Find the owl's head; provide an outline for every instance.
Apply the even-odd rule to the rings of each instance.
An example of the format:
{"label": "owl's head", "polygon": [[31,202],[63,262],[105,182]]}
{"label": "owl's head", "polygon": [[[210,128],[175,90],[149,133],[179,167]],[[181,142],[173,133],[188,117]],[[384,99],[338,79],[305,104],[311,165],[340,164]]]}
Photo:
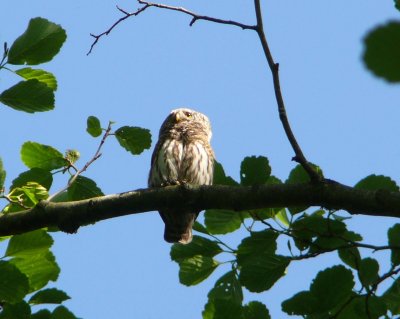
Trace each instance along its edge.
{"label": "owl's head", "polygon": [[164,122],[162,126],[160,132],[160,136],[168,132],[173,134],[175,133],[188,135],[186,136],[191,137],[199,138],[202,137],[209,141],[210,141],[212,133],[211,129],[211,125],[209,120],[207,116],[199,112],[186,108],[181,108],[172,110]]}

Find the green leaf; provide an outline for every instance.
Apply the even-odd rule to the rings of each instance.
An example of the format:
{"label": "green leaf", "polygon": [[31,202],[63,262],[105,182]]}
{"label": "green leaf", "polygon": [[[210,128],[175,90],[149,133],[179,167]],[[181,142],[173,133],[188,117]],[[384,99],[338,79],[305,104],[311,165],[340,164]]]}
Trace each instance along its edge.
{"label": "green leaf", "polygon": [[315,313],[315,311],[318,307],[318,298],[308,291],[303,291],[296,294],[289,299],[285,300],[282,304],[282,310],[290,315],[306,315],[310,314]]}
{"label": "green leaf", "polygon": [[43,309],[31,315],[30,319],[52,319],[52,316],[50,311],[46,309]]}
{"label": "green leaf", "polygon": [[60,168],[64,167],[68,163],[63,156],[59,151],[54,148],[50,146],[28,141],[23,144],[21,150],[21,158],[25,165],[30,168],[41,168],[49,171]]}
{"label": "green leaf", "polygon": [[233,302],[229,300],[223,299],[210,299],[206,305],[204,310],[202,314],[203,319],[243,319],[242,314],[242,306]]}
{"label": "green leaf", "polygon": [[4,187],[4,184],[6,176],[6,172],[3,167],[3,163],[1,157],[0,160],[0,192],[1,194]]}
{"label": "green leaf", "polygon": [[23,301],[13,304],[6,304],[2,305],[2,310],[0,313],[0,319],[26,319],[30,318],[31,310],[30,306],[24,301]]}
{"label": "green leaf", "polygon": [[[377,319],[382,318],[387,312],[387,308],[382,298],[373,295],[368,297],[364,296],[357,296],[348,303],[336,318],[340,319],[366,319],[364,318]],[[389,318],[388,316],[384,318]]]}
{"label": "green leaf", "polygon": [[59,306],[53,311],[51,319],[78,319],[74,314],[65,307],[63,306]]}
{"label": "green leaf", "polygon": [[[304,169],[299,163],[290,173],[288,178],[285,183],[291,184],[298,183],[306,183],[310,181],[310,177]],[[307,209],[309,207],[305,206],[301,206],[303,207],[289,207],[289,211],[290,211],[292,215],[299,213]],[[313,164],[311,165],[316,169],[318,173],[322,176],[322,170],[317,166]]]}
{"label": "green leaf", "polygon": [[399,189],[395,182],[389,177],[388,177],[381,175],[376,175],[372,174],[361,180],[354,186],[354,188],[368,190],[375,190],[382,189],[395,192],[399,191]]}
{"label": "green leaf", "polygon": [[252,301],[243,307],[243,319],[269,319],[271,318],[268,310],[264,304],[258,301]]}
{"label": "green leaf", "polygon": [[226,234],[232,232],[236,230],[241,227],[241,221],[240,214],[241,213],[227,210],[223,210],[211,209],[205,211],[204,216],[204,222],[207,229],[211,234]]}
{"label": "green leaf", "polygon": [[316,277],[313,281],[310,287],[310,291],[318,301],[318,308],[316,312],[322,312],[330,310],[346,300],[352,292],[352,289],[354,285],[353,276],[351,271],[343,266],[339,265],[324,270],[318,273]]}
{"label": "green leaf", "polygon": [[47,285],[49,281],[56,281],[58,277],[60,270],[58,266],[52,253],[49,251],[45,254],[36,255],[32,256],[29,256],[29,258],[19,257],[11,259],[10,262],[16,266],[21,272],[27,276],[29,280],[30,292],[38,290]]}
{"label": "green leaf", "polygon": [[240,282],[251,292],[261,292],[270,289],[285,273],[290,261],[287,257],[271,254],[264,253],[247,260],[241,263],[241,269],[239,277]]}
{"label": "green leaf", "polygon": [[400,11],[400,0],[394,0],[395,6],[396,9]]}
{"label": "green leaf", "polygon": [[27,80],[31,79],[35,79],[45,84],[51,89],[54,91],[58,90],[57,89],[57,81],[54,75],[51,73],[47,71],[39,69],[33,69],[29,67],[25,68],[23,68],[15,71],[15,73]]}
{"label": "green leaf", "polygon": [[350,247],[348,248],[343,248],[338,250],[338,254],[341,260],[346,264],[354,269],[358,269],[358,266],[361,260],[361,256],[359,251],[357,247]]}
{"label": "green leaf", "polygon": [[368,69],[373,72],[376,76],[381,77],[390,82],[400,82],[400,61],[398,57],[400,56],[400,23],[396,21],[392,21],[373,29],[364,39],[365,50],[363,57],[365,63]]}
{"label": "green leaf", "polygon": [[[400,224],[395,224],[395,225],[391,227],[388,231],[388,242],[390,246],[395,246],[400,247]],[[394,248],[392,249],[391,250],[391,260],[392,264],[396,266],[400,264],[400,248]]]}
{"label": "green leaf", "polygon": [[382,299],[386,304],[388,308],[394,315],[396,314],[400,314],[400,278],[397,278],[389,288],[383,293],[382,298]]}
{"label": "green leaf", "polygon": [[[24,186],[16,188],[12,190],[8,197],[15,202],[20,203],[26,207],[32,207],[36,205],[41,200],[47,199],[49,195],[47,190],[41,185],[35,182],[27,182]],[[6,211],[8,213],[18,211],[20,210],[21,206],[16,204],[12,204]]]}
{"label": "green leaf", "polygon": [[87,128],[86,130],[91,136],[96,137],[100,136],[102,134],[102,130],[100,122],[98,118],[94,116],[89,116],[87,119]]}
{"label": "green leaf", "polygon": [[29,79],[31,80],[22,81],[4,91],[0,95],[0,102],[16,110],[25,112],[30,113],[48,111],[54,109],[54,91],[45,84],[41,82],[36,79]]}
{"label": "green leaf", "polygon": [[193,257],[197,255],[212,257],[222,252],[222,250],[217,243],[206,238],[194,235],[191,243],[186,245],[176,244],[172,245],[170,255],[172,260],[179,262],[184,259]]}
{"label": "green leaf", "polygon": [[29,182],[35,182],[41,185],[47,189],[48,190],[49,190],[51,186],[53,181],[53,177],[50,171],[40,168],[33,168],[20,174],[17,178],[13,180],[10,189],[14,189],[18,187],[21,187],[25,185]]}
{"label": "green leaf", "polygon": [[39,291],[30,298],[29,301],[30,304],[59,304],[71,298],[63,291],[59,290],[55,288],[50,288],[43,290]]}
{"label": "green leaf", "polygon": [[209,233],[207,229],[202,224],[197,221],[195,221],[192,228],[196,231],[204,234],[209,235]]}
{"label": "green leaf", "polygon": [[239,264],[243,264],[250,260],[256,259],[263,254],[274,254],[276,250],[277,246],[276,242],[278,235],[277,233],[270,230],[266,230],[258,232],[252,232],[250,237],[244,238],[241,243],[238,247],[237,256],[237,260]]}
{"label": "green leaf", "polygon": [[151,135],[149,130],[137,127],[124,126],[115,131],[115,135],[120,145],[128,151],[134,155],[141,154],[145,149],[149,149],[151,145]]}
{"label": "green leaf", "polygon": [[226,185],[235,186],[239,184],[231,177],[229,176],[226,176],[222,165],[219,162],[215,161],[214,162],[214,169],[213,184],[216,185]]}
{"label": "green leaf", "polygon": [[379,264],[376,259],[370,258],[365,258],[360,261],[358,272],[360,280],[363,285],[364,286],[368,286],[373,284],[378,280],[379,276],[378,272],[379,270]]}
{"label": "green leaf", "polygon": [[59,51],[66,38],[66,32],[60,26],[40,17],[30,20],[27,30],[19,37],[15,41],[11,46],[8,55],[8,63],[13,64],[27,64],[34,65],[50,61]]}
{"label": "green leaf", "polygon": [[9,262],[4,261],[0,261],[0,300],[3,302],[15,303],[21,301],[29,291],[29,284],[28,279],[19,269]]}
{"label": "green leaf", "polygon": [[242,287],[234,271],[229,271],[216,281],[214,286],[208,294],[208,299],[219,299],[230,300],[236,304],[241,305],[243,300],[243,296]]}
{"label": "green leaf", "polygon": [[185,259],[179,263],[180,268],[179,273],[179,279],[182,284],[189,286],[196,285],[206,279],[216,268],[220,264],[216,261],[210,257],[198,255],[193,257]]}
{"label": "green leaf", "polygon": [[289,219],[288,218],[287,213],[285,208],[283,208],[279,210],[277,214],[275,214],[275,219],[281,222],[285,227],[289,227],[290,223]]}
{"label": "green leaf", "polygon": [[242,161],[241,166],[240,174],[241,178],[241,184],[246,186],[253,185],[258,185],[266,183],[271,174],[271,168],[269,162],[267,158],[262,156],[257,157],[253,156],[251,157],[247,157]]}
{"label": "green leaf", "polygon": [[37,230],[26,233],[12,236],[8,244],[5,256],[24,257],[28,257],[37,255],[42,254],[46,254],[54,242],[51,236],[47,234],[47,232],[43,230]]}
{"label": "green leaf", "polygon": [[86,199],[96,197],[102,196],[104,195],[100,188],[97,185],[93,180],[83,176],[78,176],[72,184],[67,190],[68,194],[68,198],[70,201],[74,201]]}

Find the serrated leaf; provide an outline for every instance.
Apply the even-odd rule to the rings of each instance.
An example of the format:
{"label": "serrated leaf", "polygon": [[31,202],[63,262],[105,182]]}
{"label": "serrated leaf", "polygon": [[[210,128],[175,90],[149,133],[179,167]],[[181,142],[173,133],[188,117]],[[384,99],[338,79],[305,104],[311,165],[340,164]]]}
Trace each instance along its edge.
{"label": "serrated leaf", "polygon": [[204,234],[209,235],[209,233],[207,229],[202,224],[197,221],[195,221],[193,225],[192,229],[196,231]]}
{"label": "serrated leaf", "polygon": [[26,233],[12,236],[8,244],[5,256],[22,257],[28,257],[41,254],[46,254],[54,242],[51,236],[47,234],[47,232],[43,230],[36,230]]}
{"label": "serrated leaf", "polygon": [[310,291],[318,301],[318,309],[314,312],[318,313],[331,310],[339,304],[345,301],[351,295],[354,282],[352,272],[343,266],[340,265],[331,267],[319,272],[313,281],[310,287]]}
{"label": "serrated leaf", "polygon": [[226,234],[234,231],[240,228],[242,221],[238,212],[231,211],[227,210],[210,209],[205,211],[204,216],[204,222],[208,232],[212,234]]}
{"label": "serrated leaf", "polygon": [[212,258],[205,256],[198,255],[193,257],[185,259],[179,263],[180,268],[179,273],[179,277],[180,283],[189,286],[196,285],[206,279],[216,268],[220,264]]}
{"label": "serrated leaf", "polygon": [[58,277],[60,270],[58,266],[52,253],[49,251],[45,254],[35,255],[28,258],[23,258],[19,257],[11,259],[10,262],[16,266],[21,272],[27,276],[29,280],[30,292],[41,289],[43,287],[48,284],[49,281],[56,281]]}
{"label": "serrated leaf", "polygon": [[73,313],[64,306],[59,306],[53,311],[51,319],[78,319]]}
{"label": "serrated leaf", "polygon": [[251,292],[261,292],[269,289],[284,275],[290,261],[287,257],[271,254],[263,253],[256,257],[256,256],[241,263],[241,269],[239,277],[240,282]]}
{"label": "serrated leaf", "polygon": [[199,255],[213,257],[218,254],[222,252],[222,250],[216,242],[203,237],[194,235],[192,241],[188,245],[176,244],[172,245],[170,255],[172,260],[179,262],[186,258],[190,258]]}
{"label": "serrated leaf", "polygon": [[354,186],[354,188],[368,190],[375,190],[382,189],[390,191],[397,192],[399,189],[395,182],[389,177],[388,177],[381,175],[376,175],[372,174],[361,180]]}
{"label": "serrated leaf", "polygon": [[229,300],[223,299],[210,299],[206,305],[204,310],[202,313],[202,318],[205,319],[243,319],[242,314],[242,306],[235,303]]}
{"label": "serrated leaf", "polygon": [[102,134],[102,130],[100,122],[98,118],[94,116],[89,116],[87,119],[87,128],[86,130],[91,136],[96,137],[100,136]]}
{"label": "serrated leaf", "polygon": [[239,264],[243,264],[248,261],[258,257],[263,254],[274,254],[276,250],[277,246],[276,241],[278,237],[278,234],[270,230],[266,230],[258,232],[252,232],[250,237],[244,238],[241,243],[238,247],[237,255],[237,259]]}
{"label": "serrated leaf", "polygon": [[59,290],[55,288],[50,288],[43,290],[39,291],[32,296],[29,300],[30,305],[31,304],[59,304],[71,298],[63,291]]}
{"label": "serrated leaf", "polygon": [[31,79],[35,79],[45,84],[51,89],[54,91],[58,90],[57,89],[57,81],[54,75],[51,73],[47,71],[39,69],[33,69],[29,67],[25,68],[23,68],[15,71],[15,73],[27,80]]}
{"label": "serrated leaf", "polygon": [[29,170],[22,173],[16,178],[13,180],[10,189],[15,189],[13,188],[21,187],[25,185],[29,182],[35,182],[41,185],[47,189],[48,190],[49,190],[52,184],[53,180],[52,173],[48,170],[47,170],[40,168],[33,168]]}
{"label": "serrated leaf", "polygon": [[370,258],[365,258],[360,261],[358,271],[359,276],[360,280],[363,285],[364,286],[368,286],[373,284],[378,280],[379,276],[378,272],[379,270],[379,264],[376,259]]}
{"label": "serrated leaf", "polygon": [[67,163],[63,156],[59,151],[54,148],[50,146],[28,141],[23,144],[21,148],[21,158],[25,165],[30,168],[41,168],[49,171],[60,168],[64,167]]}
{"label": "serrated leaf", "polygon": [[268,310],[266,306],[262,303],[258,301],[252,301],[243,307],[243,319],[269,319],[271,318]]}
{"label": "serrated leaf", "polygon": [[214,162],[214,169],[213,184],[216,185],[226,185],[235,186],[239,184],[231,177],[226,175],[222,165],[219,162],[215,161]]}
{"label": "serrated leaf", "polygon": [[308,315],[314,313],[318,306],[318,300],[313,294],[308,291],[303,291],[296,294],[289,299],[285,300],[282,304],[282,310],[290,315]]}
{"label": "serrated leaf", "polygon": [[269,162],[267,158],[262,156],[257,157],[252,155],[251,157],[247,157],[242,161],[241,166],[240,174],[241,178],[241,184],[246,186],[253,185],[260,185],[266,183],[271,174],[271,168]]}
{"label": "serrated leaf", "polygon": [[0,193],[1,193],[4,187],[4,184],[6,176],[6,171],[4,169],[2,160],[0,157]]}
{"label": "serrated leaf", "polygon": [[27,64],[34,65],[50,61],[59,51],[66,38],[66,31],[59,26],[43,18],[38,17],[30,20],[27,30],[19,37],[14,42],[11,46],[8,55],[8,63],[13,64]]}
{"label": "serrated leaf", "polygon": [[[357,296],[357,298],[351,299],[349,303],[343,309],[337,317],[339,319],[366,319],[364,318],[377,319],[382,318],[387,313],[387,309],[385,304],[382,299],[373,295],[367,297],[363,296]],[[388,316],[384,318],[389,318]]]}
{"label": "serrated leaf", "polygon": [[241,305],[243,300],[243,296],[242,287],[234,271],[230,271],[217,280],[214,286],[208,294],[208,299],[220,299],[229,300],[237,304]]}
{"label": "serrated leaf", "polygon": [[361,260],[361,256],[359,251],[357,247],[348,247],[350,248],[346,248],[338,249],[338,254],[341,260],[349,266],[353,268],[354,269],[358,269],[358,266]]}
{"label": "serrated leaf", "polygon": [[386,304],[388,308],[394,315],[396,314],[400,314],[400,278],[396,278],[393,282],[391,286],[382,294],[382,299]]}
{"label": "serrated leaf", "polygon": [[41,112],[48,111],[54,109],[54,91],[45,84],[41,82],[36,79],[29,79],[31,80],[22,81],[4,91],[0,95],[0,102],[14,109],[19,111],[23,111],[28,113]]}
{"label": "serrated leaf", "polygon": [[[391,227],[388,231],[388,242],[390,246],[395,247],[400,247],[400,224],[395,224],[395,225]],[[400,248],[394,248],[392,249],[391,250],[391,260],[392,264],[396,266],[400,264]]]}
{"label": "serrated leaf", "polygon": [[68,197],[69,201],[74,201],[86,199],[96,197],[102,196],[104,195],[100,188],[97,186],[96,182],[91,179],[88,178],[83,176],[78,176],[75,180],[70,186],[67,191],[68,193]]}
{"label": "serrated leaf", "polygon": [[115,135],[120,145],[128,151],[134,155],[141,154],[145,149],[149,149],[151,145],[151,135],[149,130],[137,127],[124,126],[115,131]]}
{"label": "serrated leaf", "polygon": [[0,261],[0,300],[3,302],[15,303],[21,301],[24,297],[29,291],[29,284],[28,279],[19,269],[9,262],[4,261]]}
{"label": "serrated leaf", "polygon": [[24,301],[23,301],[13,304],[6,304],[2,305],[2,310],[0,313],[0,319],[30,319],[31,309],[29,305]]}
{"label": "serrated leaf", "polygon": [[363,58],[367,68],[377,76],[383,78],[389,82],[400,82],[400,61],[398,58],[400,55],[400,23],[396,21],[392,21],[382,25],[378,26],[368,33],[364,40],[365,50],[363,56]]}

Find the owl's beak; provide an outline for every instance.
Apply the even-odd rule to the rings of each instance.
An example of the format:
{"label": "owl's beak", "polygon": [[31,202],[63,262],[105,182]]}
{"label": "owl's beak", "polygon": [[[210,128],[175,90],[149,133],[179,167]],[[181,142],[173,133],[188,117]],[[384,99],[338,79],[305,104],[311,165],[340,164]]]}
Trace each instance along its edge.
{"label": "owl's beak", "polygon": [[176,122],[180,122],[182,119],[182,117],[179,112],[175,114],[175,120]]}

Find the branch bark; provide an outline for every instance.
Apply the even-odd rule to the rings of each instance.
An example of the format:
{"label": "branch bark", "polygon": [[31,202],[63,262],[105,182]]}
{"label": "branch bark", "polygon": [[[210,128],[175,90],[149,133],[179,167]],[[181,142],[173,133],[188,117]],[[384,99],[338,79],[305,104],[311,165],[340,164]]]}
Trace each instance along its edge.
{"label": "branch bark", "polygon": [[56,203],[45,201],[40,202],[35,208],[19,212],[0,215],[0,236],[18,234],[46,227],[58,227],[64,231],[72,233],[82,226],[94,223],[103,220],[127,215],[148,212],[173,207],[179,208],[188,207],[195,209],[226,209],[236,211],[264,208],[295,206],[321,206],[328,209],[343,209],[352,214],[360,214],[374,216],[400,217],[400,193],[381,190],[371,191],[356,189],[331,181],[326,181],[321,183],[262,185],[249,187],[216,185],[212,186],[171,186],[163,188],[143,189],[79,201]]}

